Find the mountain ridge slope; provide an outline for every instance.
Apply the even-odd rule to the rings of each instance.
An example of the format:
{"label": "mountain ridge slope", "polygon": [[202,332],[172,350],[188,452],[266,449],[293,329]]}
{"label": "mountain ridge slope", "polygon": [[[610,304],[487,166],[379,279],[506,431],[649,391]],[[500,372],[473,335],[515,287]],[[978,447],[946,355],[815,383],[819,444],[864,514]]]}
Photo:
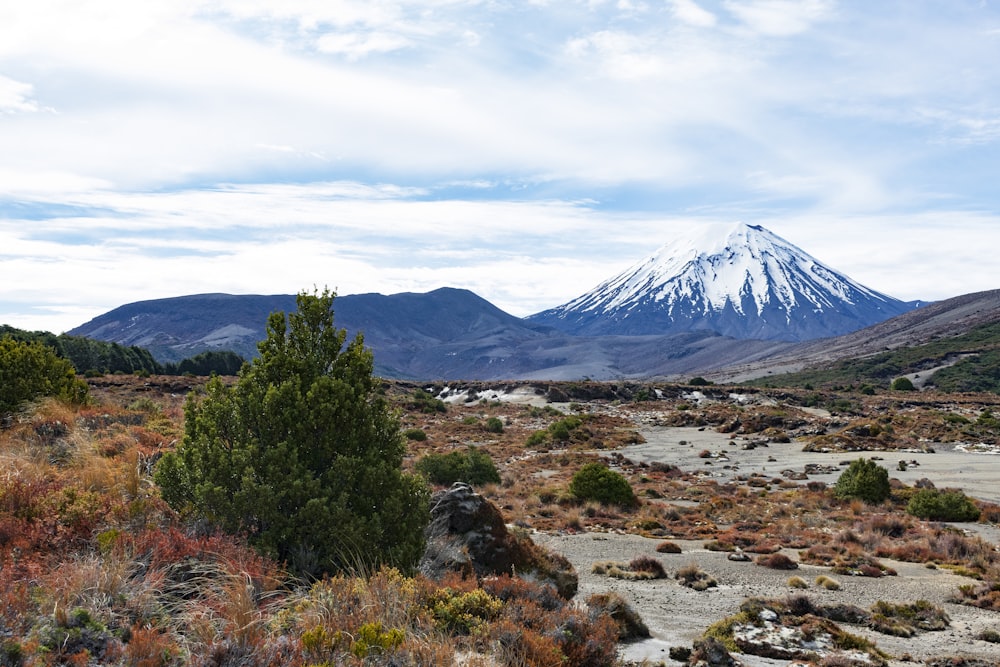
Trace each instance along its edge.
{"label": "mountain ridge slope", "polygon": [[575,335],[638,335],[707,330],[733,338],[798,341],[839,335],[909,311],[913,305],[872,290],[823,264],[809,254],[761,226],[738,223],[722,236],[715,227],[690,237],[674,239],[643,260],[566,304],[529,316],[526,320],[550,326]]}

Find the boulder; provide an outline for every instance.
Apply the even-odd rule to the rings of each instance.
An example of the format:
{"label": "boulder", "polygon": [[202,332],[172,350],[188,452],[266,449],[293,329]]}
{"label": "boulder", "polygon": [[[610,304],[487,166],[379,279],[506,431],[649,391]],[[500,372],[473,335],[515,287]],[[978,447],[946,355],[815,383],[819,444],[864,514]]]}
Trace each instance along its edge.
{"label": "boulder", "polygon": [[577,574],[567,559],[542,548],[525,535],[518,535],[508,529],[498,508],[467,484],[458,482],[448,489],[435,493],[431,500],[431,520],[425,531],[427,546],[418,568],[423,575],[435,580],[441,579],[448,572],[458,572],[465,576],[481,577],[506,574],[519,576],[524,579],[553,585],[561,596],[568,599],[575,595],[578,584]]}

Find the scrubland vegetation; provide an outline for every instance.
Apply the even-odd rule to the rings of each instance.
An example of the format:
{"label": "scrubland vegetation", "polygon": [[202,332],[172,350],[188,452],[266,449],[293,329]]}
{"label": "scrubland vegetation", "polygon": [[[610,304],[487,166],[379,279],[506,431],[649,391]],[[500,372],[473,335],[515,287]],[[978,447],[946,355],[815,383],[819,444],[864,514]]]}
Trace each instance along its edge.
{"label": "scrubland vegetation", "polygon": [[[442,401],[444,386],[374,380],[359,348],[344,354],[345,371],[329,381],[284,371],[302,350],[280,347],[239,380],[112,374],[80,380],[55,354],[9,338],[0,341],[0,372],[33,382],[7,382],[0,442],[0,665],[589,665],[614,665],[621,628],[606,598],[568,602],[545,585],[507,576],[448,575],[436,581],[416,572],[429,491],[459,481],[471,483],[517,530],[568,533],[631,533],[657,539],[657,554],[679,554],[678,541],[697,540],[704,548],[747,556],[753,570],[792,570],[806,564],[829,568],[823,576],[784,572],[788,587],[818,595],[837,592],[845,579],[895,577],[894,560],[946,569],[965,578],[951,602],[1000,612],[1000,556],[995,545],[948,522],[997,523],[1000,507],[955,490],[899,483],[873,455],[959,442],[998,444],[997,396],[822,389],[738,390],[767,397],[757,402],[694,401],[684,385],[539,384],[532,404],[500,401],[483,386],[461,388],[464,398]],[[807,448],[846,452],[835,482],[783,475],[737,474],[724,480],[665,461],[636,463],[621,453],[648,425],[700,427],[737,437],[748,447],[793,441]],[[939,604],[892,600],[864,609],[825,606],[800,593],[781,600],[750,599],[738,613],[705,630],[730,650],[749,650],[741,632],[776,622],[870,656],[874,665],[886,659],[875,643],[838,628],[837,623],[859,623],[895,637],[938,630],[949,622]],[[672,570],[653,556],[594,564],[595,573],[638,582],[665,578],[709,596],[718,581],[686,553],[688,564]],[[351,458],[321,457],[316,433],[343,428],[351,422]],[[258,461],[242,445],[263,433],[275,443],[276,458]],[[334,337],[317,343],[338,350],[348,342]],[[707,449],[704,463],[722,465],[717,452]],[[378,483],[362,472],[385,465]],[[315,407],[301,407],[304,396],[322,397]],[[329,497],[329,490],[347,488],[351,497]],[[318,407],[338,406],[336,420]]]}

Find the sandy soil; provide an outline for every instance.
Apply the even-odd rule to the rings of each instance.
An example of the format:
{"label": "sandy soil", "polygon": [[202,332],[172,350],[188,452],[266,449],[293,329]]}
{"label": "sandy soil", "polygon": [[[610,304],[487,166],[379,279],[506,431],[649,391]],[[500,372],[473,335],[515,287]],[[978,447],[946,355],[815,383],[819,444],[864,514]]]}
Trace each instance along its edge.
{"label": "sandy soil", "polygon": [[[896,638],[844,624],[846,630],[873,639],[882,649],[897,658],[907,653],[918,663],[931,657],[961,655],[1000,661],[1000,647],[974,638],[982,629],[1000,629],[1000,615],[946,602],[960,585],[971,580],[921,565],[880,559],[898,572],[898,576],[877,579],[834,575],[825,567],[803,565],[795,572],[769,570],[751,563],[729,561],[724,553],[706,551],[700,542],[675,541],[684,549],[682,554],[657,554],[654,548],[660,541],[635,536],[594,533],[578,535],[536,535],[536,541],[569,557],[580,575],[580,598],[609,589],[620,593],[634,605],[648,625],[655,639],[626,647],[625,658],[670,662],[667,652],[671,646],[690,646],[710,624],[738,611],[740,603],[749,596],[776,597],[803,592],[822,603],[849,603],[866,608],[878,600],[904,602],[926,599],[945,608],[952,620],[951,627],[943,632],[922,633],[911,639]],[[662,461],[720,479],[755,472],[778,476],[786,469],[802,471],[806,463],[820,463],[837,467],[837,472],[809,477],[834,484],[841,468],[859,455],[803,453],[801,443],[775,444],[751,450],[742,449],[743,441],[705,428],[643,428],[646,442],[619,451],[634,461]],[[996,454],[970,453],[935,444],[935,453],[867,453],[882,456],[892,475],[909,484],[926,476],[939,487],[958,487],[975,497],[1000,503],[1000,486],[996,482],[1000,459]],[[673,579],[637,582],[613,579],[590,573],[594,561],[626,561],[643,554],[659,558],[671,575],[681,567],[695,563],[719,582],[719,587],[700,593],[678,585]],[[818,574],[830,574],[843,585],[840,591],[829,591],[811,585]],[[807,591],[795,591],[786,585],[791,574],[797,574],[811,584]],[[784,665],[788,662],[741,656],[747,666]],[[996,531],[979,529],[986,539],[997,541]],[[698,455],[706,449],[718,456],[706,460]],[[895,469],[898,459],[908,462],[905,472]],[[915,664],[896,659],[893,666]],[[798,553],[790,550],[785,552],[798,561]]]}

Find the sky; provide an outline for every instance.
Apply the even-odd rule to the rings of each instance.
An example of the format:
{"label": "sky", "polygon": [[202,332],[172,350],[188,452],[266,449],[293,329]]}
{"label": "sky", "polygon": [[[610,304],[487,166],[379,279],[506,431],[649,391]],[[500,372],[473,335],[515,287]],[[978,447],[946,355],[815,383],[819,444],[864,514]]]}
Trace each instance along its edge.
{"label": "sky", "polygon": [[201,293],[287,294],[329,286],[340,294],[422,292],[445,286],[467,288],[521,317],[567,302],[696,227],[760,224],[860,283],[898,298],[932,300],[1000,287],[1000,3],[996,0],[523,0],[89,0],[35,0],[0,3],[0,324],[62,333],[126,302]]}

